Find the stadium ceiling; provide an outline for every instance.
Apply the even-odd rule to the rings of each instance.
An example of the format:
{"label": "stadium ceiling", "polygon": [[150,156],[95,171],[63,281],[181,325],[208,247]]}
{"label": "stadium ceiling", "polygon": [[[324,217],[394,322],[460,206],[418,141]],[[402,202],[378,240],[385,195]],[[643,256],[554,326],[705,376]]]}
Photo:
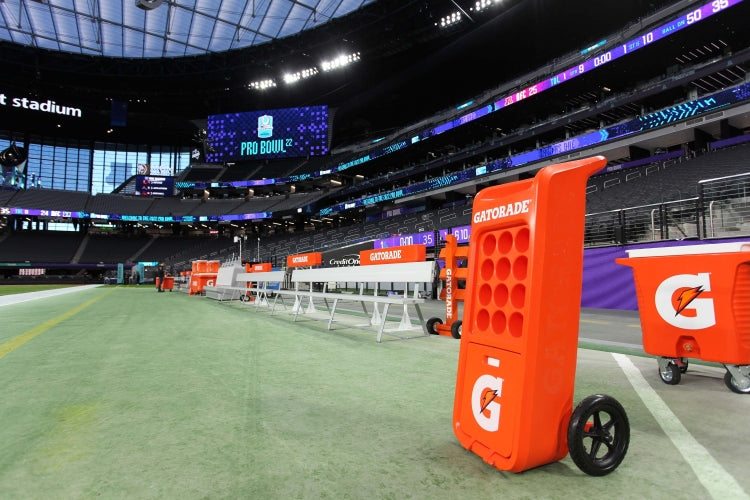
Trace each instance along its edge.
{"label": "stadium ceiling", "polygon": [[37,48],[86,55],[131,58],[155,58],[203,55],[256,46],[294,35],[321,26],[331,20],[349,14],[375,1],[369,0],[0,0],[0,40],[12,42]]}
{"label": "stadium ceiling", "polygon": [[[591,46],[616,31],[667,5],[686,9],[685,0],[639,0],[619,1],[473,0],[0,0],[0,92],[44,102],[48,99],[84,110],[86,119],[70,123],[53,116],[42,116],[0,107],[0,117],[14,132],[128,143],[183,144],[191,140],[197,122],[210,114],[324,104],[334,109],[333,142],[342,144],[389,134],[400,127],[472,99],[503,82],[515,80],[569,52]],[[113,101],[128,102],[128,125],[111,131],[110,117]],[[342,55],[357,54],[357,63],[334,71],[323,71],[324,63]],[[595,74],[605,85],[624,79],[615,66]],[[648,60],[666,65],[675,63],[654,54]],[[255,84],[273,79],[278,84],[267,89]],[[628,67],[627,80],[642,68]],[[300,82],[286,80],[286,74],[300,75]],[[686,0],[691,5],[708,0]],[[576,95],[570,85],[564,91]],[[659,46],[670,48],[671,41]]]}

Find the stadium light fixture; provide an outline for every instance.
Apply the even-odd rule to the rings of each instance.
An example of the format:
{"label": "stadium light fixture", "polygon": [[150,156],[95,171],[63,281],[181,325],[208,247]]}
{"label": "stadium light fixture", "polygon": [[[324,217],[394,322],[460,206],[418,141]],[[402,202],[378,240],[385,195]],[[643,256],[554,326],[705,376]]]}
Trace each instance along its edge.
{"label": "stadium light fixture", "polygon": [[335,58],[329,61],[323,61],[321,64],[321,69],[324,71],[329,71],[337,69],[343,67],[360,60],[360,52],[356,52],[346,55],[342,55]]}
{"label": "stadium light fixture", "polygon": [[476,1],[475,6],[471,9],[475,12],[480,12],[494,4],[499,4],[501,0],[480,0]]}
{"label": "stadium light fixture", "polygon": [[463,20],[463,17],[460,11],[456,11],[451,14],[447,16],[442,17],[439,23],[434,23],[441,28],[446,28],[455,25]]}
{"label": "stadium light fixture", "polygon": [[260,90],[264,90],[270,88],[277,87],[276,82],[272,79],[266,79],[262,80],[254,81],[248,84],[248,87],[253,89]]}
{"label": "stadium light fixture", "polygon": [[318,69],[314,67],[313,68],[309,68],[293,73],[287,73],[283,75],[283,79],[285,83],[290,84],[300,81],[300,80],[308,78],[318,74]]}
{"label": "stadium light fixture", "polygon": [[164,0],[135,0],[135,6],[143,10],[151,10],[155,9],[164,3]]}

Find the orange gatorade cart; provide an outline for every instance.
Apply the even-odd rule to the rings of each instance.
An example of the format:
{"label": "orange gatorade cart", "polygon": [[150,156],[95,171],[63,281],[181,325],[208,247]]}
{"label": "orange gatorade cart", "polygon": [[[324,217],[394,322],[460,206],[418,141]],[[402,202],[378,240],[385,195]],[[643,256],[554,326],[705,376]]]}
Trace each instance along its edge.
{"label": "orange gatorade cart", "polygon": [[613,472],[623,460],[629,444],[630,430],[626,412],[614,398],[601,394],[586,397],[574,410],[573,403],[582,279],[585,188],[588,177],[605,166],[606,159],[600,156],[545,167],[532,179],[486,188],[478,193],[473,204],[466,296],[459,356],[453,418],[454,431],[461,444],[498,469],[518,472],[560,460],[569,452],[576,465],[587,474],[599,476]]}
{"label": "orange gatorade cart", "polygon": [[721,363],[727,369],[723,380],[729,389],[739,394],[750,394],[750,310],[748,306],[750,299],[750,242],[708,244],[629,250],[629,258],[615,259],[617,263],[633,268],[642,328],[643,347],[646,353],[658,356],[659,375],[666,384],[677,385],[688,368],[688,358]]}
{"label": "orange gatorade cart", "polygon": [[[165,290],[173,291],[174,287],[174,277],[172,276],[165,276],[164,279],[164,284],[162,285],[162,289]],[[160,279],[158,276],[156,279],[155,277],[155,284],[157,288],[159,287]]]}
{"label": "orange gatorade cart", "polygon": [[[272,271],[272,263],[249,263],[249,262],[245,264],[245,269],[246,273],[263,272],[268,272]],[[247,292],[240,296],[240,301],[249,302],[254,302],[254,298],[252,295],[252,290],[254,286],[252,281],[247,281],[246,284]]]}
{"label": "orange gatorade cart", "polygon": [[459,288],[459,282],[465,282],[468,274],[468,268],[459,266],[459,261],[468,259],[469,247],[465,246],[459,247],[455,236],[451,234],[446,234],[446,246],[439,252],[439,258],[444,259],[445,266],[440,272],[439,277],[444,283],[443,293],[440,298],[446,301],[446,318],[445,323],[438,317],[429,318],[426,325],[428,333],[450,336],[460,340],[462,332],[462,320],[458,319],[458,303],[465,300],[466,289]]}
{"label": "orange gatorade cart", "polygon": [[190,280],[189,294],[204,294],[204,286],[213,286],[217,276],[220,265],[220,261],[215,261],[197,260],[192,262],[192,270]]}

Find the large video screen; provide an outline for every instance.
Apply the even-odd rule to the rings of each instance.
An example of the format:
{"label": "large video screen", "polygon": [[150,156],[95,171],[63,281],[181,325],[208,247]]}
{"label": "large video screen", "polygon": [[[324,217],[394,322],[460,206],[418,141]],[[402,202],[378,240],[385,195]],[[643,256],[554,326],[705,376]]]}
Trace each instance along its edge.
{"label": "large video screen", "polygon": [[257,159],[320,156],[328,154],[328,138],[329,122],[327,105],[234,113],[208,116],[207,129],[209,143],[213,152],[206,153],[206,161],[214,163]]}
{"label": "large video screen", "polygon": [[160,197],[168,197],[174,195],[174,177],[156,176],[140,175],[136,175],[135,181],[136,185],[135,190],[135,195],[141,196]]}

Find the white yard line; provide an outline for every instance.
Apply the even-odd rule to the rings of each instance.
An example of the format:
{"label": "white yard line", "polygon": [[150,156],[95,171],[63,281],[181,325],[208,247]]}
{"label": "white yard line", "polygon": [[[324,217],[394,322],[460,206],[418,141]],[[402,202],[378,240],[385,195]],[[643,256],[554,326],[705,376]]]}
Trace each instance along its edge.
{"label": "white yard line", "polygon": [[15,294],[0,296],[0,307],[55,296],[76,292],[102,286],[98,284],[96,285],[86,285],[65,287],[56,289],[34,292]]}
{"label": "white yard line", "polygon": [[700,482],[714,499],[746,499],[750,497],[737,482],[689,432],[667,405],[645,379],[640,371],[625,354],[611,353],[627,377],[636,392],[662,429],[678,450],[693,470]]}

